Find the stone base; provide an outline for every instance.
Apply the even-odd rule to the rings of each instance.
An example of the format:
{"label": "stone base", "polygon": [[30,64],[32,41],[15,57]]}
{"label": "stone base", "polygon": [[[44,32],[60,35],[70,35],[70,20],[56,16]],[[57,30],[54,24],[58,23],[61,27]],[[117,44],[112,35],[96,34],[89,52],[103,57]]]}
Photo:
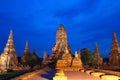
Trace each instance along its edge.
{"label": "stone base", "polygon": [[86,74],[89,74],[95,71],[89,70],[85,71]]}
{"label": "stone base", "polygon": [[98,72],[94,72],[90,75],[100,78],[100,76],[105,74],[106,73]]}
{"label": "stone base", "polygon": [[67,77],[65,76],[57,76],[53,77],[53,80],[67,80]]}
{"label": "stone base", "polygon": [[103,80],[120,80],[120,77],[112,75],[105,75],[100,78]]}
{"label": "stone base", "polygon": [[85,70],[83,69],[79,70],[82,72],[85,72]]}
{"label": "stone base", "polygon": [[84,68],[76,67],[64,67],[66,68],[61,67],[57,67],[57,69],[62,69],[64,71],[80,71],[82,69]]}

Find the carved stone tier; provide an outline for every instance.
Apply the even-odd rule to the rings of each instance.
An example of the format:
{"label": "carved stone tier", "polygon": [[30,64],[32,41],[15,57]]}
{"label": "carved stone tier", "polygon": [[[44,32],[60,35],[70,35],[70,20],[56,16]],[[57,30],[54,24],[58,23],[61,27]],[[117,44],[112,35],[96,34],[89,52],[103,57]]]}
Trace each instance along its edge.
{"label": "carved stone tier", "polygon": [[26,41],[26,43],[23,55],[21,58],[21,63],[26,63],[26,56],[27,56],[31,55],[29,54],[28,41]]}
{"label": "carved stone tier", "polygon": [[120,66],[120,47],[118,43],[117,36],[116,38],[116,33],[114,31],[112,41],[112,45],[110,50],[109,59],[109,64],[112,66]]}
{"label": "carved stone tier", "polygon": [[82,63],[80,58],[80,54],[79,56],[77,52],[77,56],[78,55],[76,59],[76,57],[74,58],[71,53],[70,48],[67,42],[67,36],[66,31],[63,25],[61,24],[60,24],[57,30],[56,35],[56,42],[52,49],[52,53],[50,55],[47,59],[46,61],[49,63],[52,63],[52,65],[56,65],[56,69],[68,70],[72,69],[73,70],[77,70],[82,69]]}
{"label": "carved stone tier", "polygon": [[103,61],[102,56],[101,58],[100,53],[98,48],[98,44],[96,43],[95,49],[94,53],[95,53],[94,57],[94,61],[93,62],[94,66],[98,66],[102,65]]}
{"label": "carved stone tier", "polygon": [[79,53],[75,53],[75,57],[73,59],[71,55],[72,54],[63,54],[62,59],[57,60],[56,69],[61,69],[65,71],[80,71],[78,70],[83,69],[82,63],[80,57],[77,56],[81,56],[77,54]]}
{"label": "carved stone tier", "polygon": [[67,78],[64,73],[62,69],[58,69],[54,77],[53,76],[53,80],[67,80]]}
{"label": "carved stone tier", "polygon": [[14,43],[12,34],[12,30],[11,29],[10,33],[6,46],[4,49],[4,50],[0,57],[0,68],[4,70],[5,69],[11,69],[15,68],[18,64],[18,60],[16,52],[14,47]]}
{"label": "carved stone tier", "polygon": [[70,48],[67,42],[67,36],[66,31],[64,27],[64,25],[60,24],[56,32],[56,42],[53,47],[52,49],[52,53],[50,55],[47,60],[48,63],[55,62],[57,61],[55,60],[61,59],[63,54],[66,53],[70,53]]}

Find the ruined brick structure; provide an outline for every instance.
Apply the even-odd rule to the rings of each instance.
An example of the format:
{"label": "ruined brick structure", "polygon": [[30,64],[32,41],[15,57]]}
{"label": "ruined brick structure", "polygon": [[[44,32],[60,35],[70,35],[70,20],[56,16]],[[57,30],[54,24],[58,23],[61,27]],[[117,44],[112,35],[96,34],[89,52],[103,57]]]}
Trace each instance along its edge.
{"label": "ruined brick structure", "polygon": [[21,63],[26,63],[26,56],[29,56],[30,55],[28,45],[28,41],[26,41],[26,43],[23,55],[21,58]]}
{"label": "ruined brick structure", "polygon": [[60,24],[57,30],[56,35],[56,42],[52,49],[52,53],[50,55],[47,59],[46,61],[49,63],[54,63],[51,65],[54,65],[55,63],[56,68],[61,68],[59,69],[67,70],[71,69],[73,71],[74,70],[78,70],[83,68],[82,65],[81,59],[79,56],[78,58],[79,54],[77,53],[75,54],[76,56],[72,56],[69,45],[68,46],[67,40],[67,36],[65,28],[63,24]]}
{"label": "ruined brick structure", "polygon": [[112,45],[110,50],[109,59],[109,64],[112,66],[120,66],[120,46],[117,39],[116,34],[117,33],[113,32]]}
{"label": "ruined brick structure", "polygon": [[101,56],[98,48],[98,46],[97,42],[95,47],[94,54],[94,58],[93,62],[94,66],[101,66],[103,62],[103,60]]}
{"label": "ruined brick structure", "polygon": [[10,32],[10,33],[6,46],[4,49],[4,50],[0,57],[0,68],[4,70],[10,69],[14,69],[18,64],[18,60],[16,52],[14,45],[13,37],[12,33],[12,29]]}

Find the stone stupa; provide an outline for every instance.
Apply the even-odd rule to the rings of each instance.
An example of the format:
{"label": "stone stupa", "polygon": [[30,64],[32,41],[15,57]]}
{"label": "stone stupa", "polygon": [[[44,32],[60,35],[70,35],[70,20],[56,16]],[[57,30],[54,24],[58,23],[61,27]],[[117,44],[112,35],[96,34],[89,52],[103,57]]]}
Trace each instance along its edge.
{"label": "stone stupa", "polygon": [[45,50],[44,53],[42,63],[42,64],[40,65],[45,66],[47,65],[46,61],[47,57],[47,54]]}
{"label": "stone stupa", "polygon": [[67,76],[65,76],[64,71],[61,69],[57,69],[56,72],[55,77],[54,75],[53,80],[67,80]]}
{"label": "stone stupa", "polygon": [[115,32],[113,32],[112,43],[110,50],[109,57],[109,64],[112,66],[120,66],[120,46],[118,42],[117,37]]}
{"label": "stone stupa", "polygon": [[98,45],[97,42],[95,48],[94,53],[95,53],[93,62],[94,66],[98,67],[102,65],[103,61],[102,57],[101,57],[98,47]]}
{"label": "stone stupa", "polygon": [[75,54],[75,58],[74,56],[72,63],[72,67],[78,70],[79,71],[81,69],[83,69],[82,63],[80,55],[80,50],[78,53],[76,50]]}
{"label": "stone stupa", "polygon": [[21,62],[22,64],[26,64],[27,60],[26,57],[29,56],[30,56],[28,45],[28,41],[26,41],[26,43],[23,55],[21,58]]}
{"label": "stone stupa", "polygon": [[15,50],[14,43],[13,39],[12,30],[10,30],[10,34],[5,48],[4,49],[4,50],[0,57],[0,67],[2,70],[6,70],[10,69],[11,70],[15,69],[18,65],[18,60],[17,55]]}
{"label": "stone stupa", "polygon": [[80,55],[78,55],[78,53],[73,57],[70,50],[70,47],[67,42],[67,36],[66,31],[63,25],[61,24],[60,24],[57,30],[56,39],[56,43],[54,47],[52,48],[52,52],[53,52],[50,57],[52,57],[52,61],[53,59],[55,61],[56,59],[56,69],[61,69],[65,71],[80,71],[78,70],[83,69],[82,63],[81,60]]}

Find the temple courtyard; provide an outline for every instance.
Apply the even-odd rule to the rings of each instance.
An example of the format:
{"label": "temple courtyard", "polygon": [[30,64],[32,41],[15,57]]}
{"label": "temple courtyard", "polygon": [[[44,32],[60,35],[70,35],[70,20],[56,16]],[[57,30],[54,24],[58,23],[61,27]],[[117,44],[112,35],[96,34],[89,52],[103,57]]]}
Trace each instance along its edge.
{"label": "temple courtyard", "polygon": [[[66,71],[65,74],[67,76],[67,80],[102,80],[98,78],[85,73],[85,72],[69,71]],[[29,79],[30,80],[53,80],[54,74],[55,76],[55,71],[53,69],[49,69],[45,71],[34,76]]]}
{"label": "temple courtyard", "polygon": [[[15,50],[12,32],[12,29],[10,32],[6,46],[3,51],[3,52],[0,57],[0,72],[2,73],[6,72],[6,73],[18,71],[19,74],[14,74],[16,73],[9,75],[2,75],[2,77],[0,80],[43,80],[120,80],[120,73],[118,70],[120,69],[120,62],[119,64],[120,58],[119,59],[120,52],[120,48],[115,33],[113,33],[112,45],[109,57],[109,62],[108,62],[104,64],[103,59],[100,54],[99,47],[98,49],[98,45],[96,42],[95,48],[93,53],[86,48],[87,49],[78,50],[74,52],[76,53],[72,53],[69,45],[67,41],[67,35],[66,30],[63,24],[60,24],[56,32],[56,41],[52,48],[52,51],[50,55],[47,55],[46,51],[44,51],[43,58],[39,58],[36,53],[36,49],[35,48],[32,54],[29,52],[28,41],[26,41],[25,50],[24,48],[23,56],[20,58],[19,59]],[[26,71],[22,73],[21,72],[21,71]],[[114,71],[115,70],[116,70],[118,71]],[[86,55],[87,53],[87,57]]]}

